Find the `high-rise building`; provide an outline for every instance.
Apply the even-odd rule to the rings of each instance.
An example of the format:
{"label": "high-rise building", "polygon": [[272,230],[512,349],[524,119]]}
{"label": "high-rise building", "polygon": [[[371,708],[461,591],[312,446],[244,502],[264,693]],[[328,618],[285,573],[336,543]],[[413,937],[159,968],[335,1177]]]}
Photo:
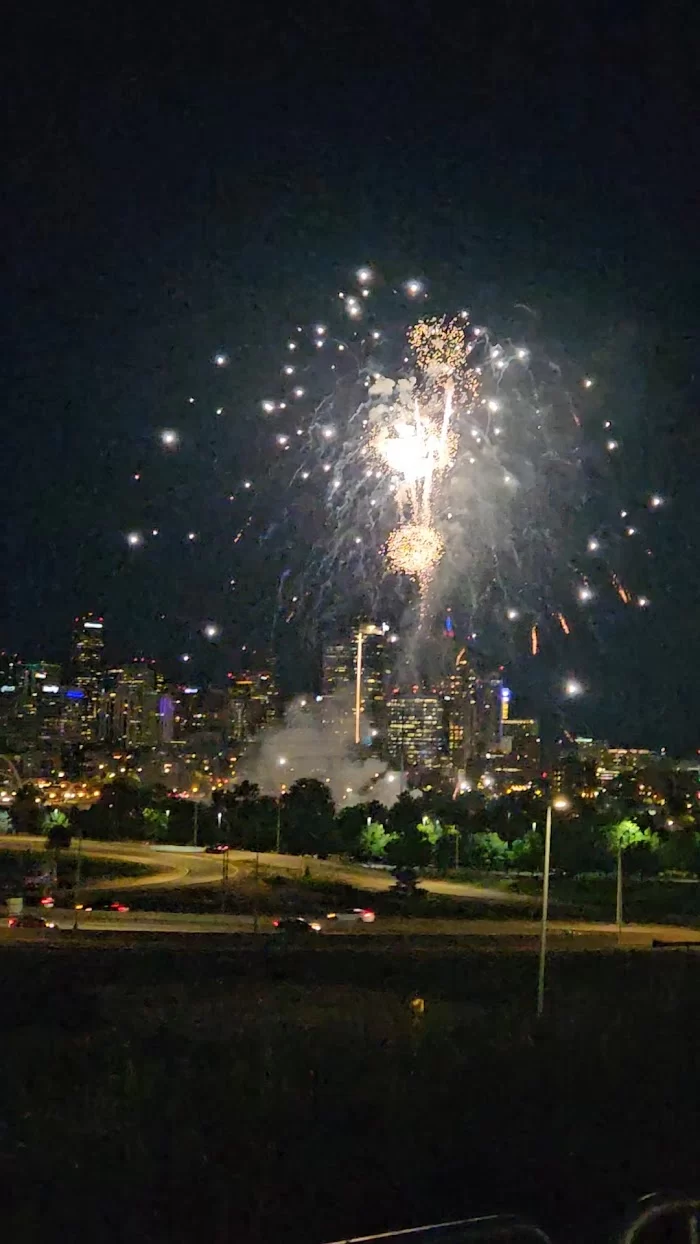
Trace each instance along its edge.
{"label": "high-rise building", "polygon": [[74,684],[92,694],[99,683],[103,670],[104,628],[103,618],[90,613],[76,618],[74,623],[72,651],[71,655]]}
{"label": "high-rise building", "polygon": [[539,725],[537,719],[509,718],[503,724],[502,752],[509,758],[509,762],[533,778],[538,775],[541,767],[541,743]]}
{"label": "high-rise building", "polygon": [[84,737],[88,738],[97,733],[100,698],[102,690],[104,635],[104,625],[102,617],[90,613],[77,617],[74,622],[71,656],[71,677],[73,687],[83,693],[81,698],[74,701],[76,716],[82,716]]}
{"label": "high-rise building", "polygon": [[509,694],[505,696],[505,689],[500,671],[485,677],[477,677],[475,685],[475,718],[476,756],[485,756],[500,752],[502,736],[504,706],[509,703]]}
{"label": "high-rise building", "polygon": [[387,703],[388,733],[387,746],[390,759],[403,768],[408,767],[430,766],[436,763],[441,752],[442,736],[442,708],[439,696],[424,693],[417,689],[407,693],[396,692],[390,696]]}
{"label": "high-rise building", "polygon": [[356,671],[356,645],[350,640],[324,645],[322,656],[322,679],[321,692],[324,697],[333,695],[336,691],[354,686]]}
{"label": "high-rise building", "polygon": [[[387,725],[386,711],[387,697],[393,670],[393,652],[397,637],[388,633],[385,627],[376,628],[379,633],[373,634],[367,626],[362,635],[362,660],[360,694],[360,711],[363,718],[370,724],[370,740],[385,737]],[[324,645],[322,656],[322,693],[324,698],[344,691],[348,693],[348,704],[352,703],[354,710],[357,679],[358,634],[356,630],[349,639]]]}
{"label": "high-rise building", "polygon": [[99,710],[100,733],[105,740],[115,745],[130,747],[155,746],[159,740],[159,706],[160,694],[156,687],[156,675],[152,667],[145,662],[138,662],[118,670],[110,671],[110,685],[101,696]]}
{"label": "high-rise building", "polygon": [[363,641],[363,658],[361,688],[361,710],[368,718],[371,726],[382,737],[386,736],[387,720],[387,697],[392,678],[394,646],[398,638],[392,634],[366,635]]}
{"label": "high-rise building", "polygon": [[270,670],[263,670],[243,673],[230,677],[228,693],[228,735],[232,742],[246,742],[261,728],[274,722],[279,714],[279,698],[273,674]]}

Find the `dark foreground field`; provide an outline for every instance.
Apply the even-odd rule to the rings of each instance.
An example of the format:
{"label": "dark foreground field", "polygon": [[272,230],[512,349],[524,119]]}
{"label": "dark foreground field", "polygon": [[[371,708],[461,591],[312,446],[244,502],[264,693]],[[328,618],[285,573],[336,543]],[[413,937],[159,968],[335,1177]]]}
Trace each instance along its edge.
{"label": "dark foreground field", "polygon": [[[700,955],[692,953],[553,955],[547,1023],[537,1032],[532,1016],[536,966],[534,956],[402,949],[369,952],[359,946],[282,950],[173,939],[75,945],[17,944],[0,948],[3,1011],[0,1176],[4,1190],[3,1223],[8,1238],[168,1241],[321,1241],[352,1233],[498,1209],[523,1209],[570,1239],[601,1238],[599,1229],[628,1199],[661,1186],[698,1188],[700,1171]],[[407,1001],[416,989],[427,1001],[423,1020],[414,1021]]]}

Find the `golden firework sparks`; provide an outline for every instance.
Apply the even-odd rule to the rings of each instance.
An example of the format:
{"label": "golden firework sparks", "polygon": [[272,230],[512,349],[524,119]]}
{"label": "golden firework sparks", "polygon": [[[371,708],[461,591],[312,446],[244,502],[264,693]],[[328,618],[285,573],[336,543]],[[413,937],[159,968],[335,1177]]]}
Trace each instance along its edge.
{"label": "golden firework sparks", "polygon": [[409,329],[407,336],[408,342],[414,353],[419,367],[425,371],[432,369],[453,373],[464,365],[467,353],[463,321],[436,317],[420,320]]}
{"label": "golden firework sparks", "polygon": [[425,580],[437,566],[444,552],[444,541],[436,529],[428,525],[416,523],[407,523],[395,529],[388,538],[386,549],[387,560],[393,571],[416,577],[420,580]]}

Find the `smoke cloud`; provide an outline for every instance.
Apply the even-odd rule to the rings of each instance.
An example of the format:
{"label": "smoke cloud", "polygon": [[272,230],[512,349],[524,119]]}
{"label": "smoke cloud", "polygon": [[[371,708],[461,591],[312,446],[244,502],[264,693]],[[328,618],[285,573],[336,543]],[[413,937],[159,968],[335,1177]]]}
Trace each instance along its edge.
{"label": "smoke cloud", "polygon": [[[288,705],[283,723],[265,727],[242,758],[237,776],[258,784],[262,793],[275,796],[301,778],[313,778],[328,783],[337,809],[376,799],[389,807],[401,791],[400,774],[390,769],[387,763],[374,756],[361,759],[354,743],[354,707],[352,691],[344,690],[318,700],[312,695],[298,697]],[[362,720],[362,736],[369,739],[371,732],[368,723]]]}

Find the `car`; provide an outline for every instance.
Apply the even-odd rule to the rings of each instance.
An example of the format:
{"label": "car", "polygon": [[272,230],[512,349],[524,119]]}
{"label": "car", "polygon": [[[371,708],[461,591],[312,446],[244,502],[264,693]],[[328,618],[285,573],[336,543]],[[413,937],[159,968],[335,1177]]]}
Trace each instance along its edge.
{"label": "car", "polygon": [[50,930],[56,930],[58,926],[54,922],[46,920],[39,916],[32,913],[24,913],[8,917],[8,927],[15,929]]}
{"label": "car", "polygon": [[376,913],[370,909],[356,908],[340,912],[331,912],[327,913],[326,919],[342,923],[373,923],[376,919]]}
{"label": "car", "polygon": [[113,912],[126,913],[130,910],[128,906],[119,900],[116,900],[104,903],[93,903],[90,907],[85,907],[81,904],[76,905],[76,910],[83,910],[87,912],[96,911],[109,911]]}
{"label": "car", "polygon": [[229,851],[229,845],[224,843],[219,843],[205,847],[205,854],[223,854]]}
{"label": "car", "polygon": [[273,925],[276,930],[281,933],[292,934],[299,934],[320,933],[322,929],[322,925],[316,921],[311,921],[301,917],[283,917],[273,920]]}

